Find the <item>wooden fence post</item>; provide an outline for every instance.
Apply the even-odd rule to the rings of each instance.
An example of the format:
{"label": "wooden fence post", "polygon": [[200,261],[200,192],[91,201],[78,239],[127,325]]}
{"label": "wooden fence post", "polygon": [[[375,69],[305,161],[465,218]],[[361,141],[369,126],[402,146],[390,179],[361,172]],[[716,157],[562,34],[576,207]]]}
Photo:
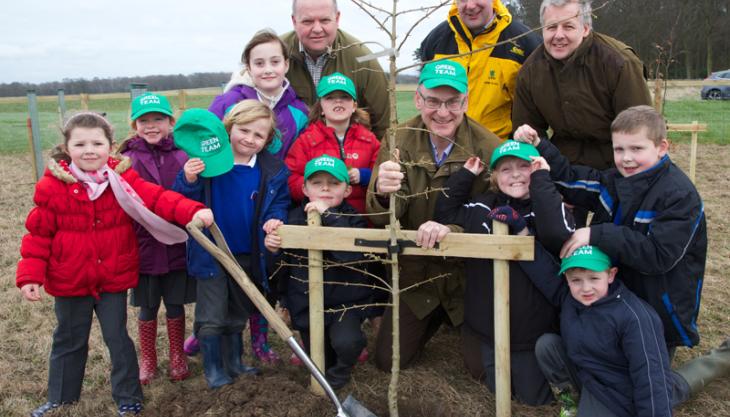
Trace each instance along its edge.
{"label": "wooden fence post", "polygon": [[37,103],[37,98],[35,90],[28,90],[27,94],[29,110],[29,116],[27,120],[27,124],[29,135],[29,141],[32,159],[33,169],[36,182],[41,178],[43,171],[42,145],[40,135],[40,127]]}
{"label": "wooden fence post", "polygon": [[187,109],[186,100],[187,94],[185,90],[181,88],[178,92],[178,103],[179,111],[182,112]]}
{"label": "wooden fence post", "polygon": [[[309,321],[310,357],[317,367],[325,372],[324,337],[324,312],[323,289],[323,250],[308,250],[308,257],[309,266],[308,273],[309,303]],[[321,216],[316,210],[308,211],[308,226],[313,227],[317,227],[321,226]],[[317,395],[324,396],[325,393],[322,387],[313,376],[310,376],[310,390]]]}
{"label": "wooden fence post", "polygon": [[64,88],[63,90],[62,88],[57,90],[58,98],[58,109],[59,115],[60,125],[63,126],[65,118],[66,107],[65,103],[65,99]]}
{"label": "wooden fence post", "polygon": [[692,123],[691,141],[690,160],[690,171],[689,175],[692,182],[695,183],[696,173],[696,159],[697,155],[698,135],[698,121],[694,120]]}
{"label": "wooden fence post", "polygon": [[89,103],[90,97],[89,99],[89,94],[85,93],[81,93],[80,96],[81,103],[81,107],[84,111],[88,111],[89,109]]}
{"label": "wooden fence post", "polygon": [[[511,379],[510,338],[510,316],[509,311],[510,307],[509,278],[509,265],[507,260],[500,260],[494,259],[494,328],[495,350],[495,391],[496,417],[511,417]],[[493,221],[493,235],[508,235],[508,228],[506,224]]]}

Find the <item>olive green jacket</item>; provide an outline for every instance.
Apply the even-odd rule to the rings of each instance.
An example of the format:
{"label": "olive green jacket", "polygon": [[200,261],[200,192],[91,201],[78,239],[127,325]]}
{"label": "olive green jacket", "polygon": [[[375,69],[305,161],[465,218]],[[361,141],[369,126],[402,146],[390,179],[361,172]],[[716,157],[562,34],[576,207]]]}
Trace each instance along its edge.
{"label": "olive green jacket", "polygon": [[[359,107],[365,109],[370,115],[372,130],[378,139],[382,139],[389,124],[390,112],[390,106],[388,98],[388,81],[382,69],[377,60],[372,60],[361,63],[356,62],[357,57],[371,54],[370,50],[357,39],[342,30],[338,30],[334,44],[332,54],[325,63],[322,76],[336,72],[340,72],[353,80],[357,91],[357,102]],[[296,33],[292,31],[282,35],[281,38],[289,50],[290,64],[287,77],[296,93],[310,108],[317,101],[316,87],[307,68],[304,56],[300,49],[300,43]]]}
{"label": "olive green jacket", "polygon": [[[419,115],[399,126],[396,136],[396,147],[399,151],[401,164],[405,177],[401,189],[397,193],[395,213],[403,229],[414,230],[427,221],[432,220],[438,193],[449,191],[441,189],[451,174],[459,170],[470,156],[477,156],[488,165],[493,150],[501,144],[500,138],[466,116],[456,131],[455,144],[445,162],[438,169],[435,165],[428,131],[420,130],[411,130],[407,128],[427,129]],[[444,274],[449,275],[419,286],[403,293],[402,299],[418,318],[422,319],[440,305],[444,307],[453,325],[459,325],[463,320],[463,270],[459,260],[433,257],[401,256],[399,260],[401,289]],[[366,199],[368,213],[385,213],[381,216],[370,217],[375,225],[388,224],[388,210],[376,195],[375,190],[379,165],[390,158],[391,152],[387,142],[383,140],[372,175]],[[488,174],[486,170],[473,183],[472,196],[483,192],[488,188]],[[455,233],[463,231],[457,226],[450,226]]]}
{"label": "olive green jacket", "polygon": [[552,58],[542,45],[528,58],[518,73],[515,99],[512,112],[513,130],[524,124],[532,125],[544,138],[549,127],[553,130],[552,142],[571,163],[590,166],[597,169],[613,168],[613,156],[610,127],[617,114],[629,107],[639,105],[651,105],[651,97],[646,83],[644,66],[634,51],[622,42],[593,31],[581,44],[572,56],[563,62]]}

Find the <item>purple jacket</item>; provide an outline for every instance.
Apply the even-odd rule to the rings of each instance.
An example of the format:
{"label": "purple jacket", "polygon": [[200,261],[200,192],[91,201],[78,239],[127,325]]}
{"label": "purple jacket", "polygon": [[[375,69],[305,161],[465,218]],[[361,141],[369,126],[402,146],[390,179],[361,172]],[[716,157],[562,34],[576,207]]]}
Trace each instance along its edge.
{"label": "purple jacket", "polygon": [[[132,160],[132,167],[145,180],[160,185],[166,189],[172,189],[177,175],[189,157],[181,150],[177,149],[174,145],[172,136],[162,139],[157,146],[149,146],[140,136],[135,136],[124,143],[120,152]],[[162,275],[174,270],[184,270],[186,266],[186,254],[185,243],[166,245],[156,240],[141,226],[135,223],[134,227],[138,240],[139,248],[140,274]]]}
{"label": "purple jacket", "polygon": [[[308,110],[304,102],[299,99],[291,86],[288,86],[283,95],[273,110],[276,116],[278,134],[282,146],[277,150],[273,152],[278,159],[283,160],[291,146],[302,130],[306,127]],[[248,99],[258,100],[257,94],[254,88],[247,85],[237,85],[230,90],[216,97],[211,104],[208,110],[215,114],[222,119],[230,107],[243,100]]]}

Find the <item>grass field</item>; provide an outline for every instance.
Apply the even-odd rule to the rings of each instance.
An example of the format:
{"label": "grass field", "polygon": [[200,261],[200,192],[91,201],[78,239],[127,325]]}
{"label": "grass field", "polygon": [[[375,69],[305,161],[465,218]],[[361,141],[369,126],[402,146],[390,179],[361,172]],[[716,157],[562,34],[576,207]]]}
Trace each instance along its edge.
{"label": "grass field", "polygon": [[[730,143],[730,101],[699,101],[693,93],[682,95],[682,99],[666,101],[665,114],[669,123],[688,123],[694,120],[708,124],[708,132],[700,134],[702,143],[710,143],[723,144]],[[0,154],[13,154],[27,152],[29,148],[28,134],[26,124],[28,113],[27,98],[0,98]],[[129,95],[121,93],[91,96],[88,107],[92,110],[106,112],[116,131],[117,140],[125,138],[130,133],[129,122]],[[39,97],[38,103],[40,134],[44,149],[50,148],[60,140],[58,103],[55,96]],[[187,107],[200,107],[207,108],[214,96],[219,93],[221,89],[189,90],[186,100]],[[398,91],[397,96],[400,121],[406,120],[416,114],[412,98],[412,93],[408,91]],[[70,96],[66,98],[66,112],[81,109],[81,102],[79,96]],[[165,92],[175,110],[180,108],[178,92]],[[689,134],[671,133],[670,139],[681,142],[687,140]]]}

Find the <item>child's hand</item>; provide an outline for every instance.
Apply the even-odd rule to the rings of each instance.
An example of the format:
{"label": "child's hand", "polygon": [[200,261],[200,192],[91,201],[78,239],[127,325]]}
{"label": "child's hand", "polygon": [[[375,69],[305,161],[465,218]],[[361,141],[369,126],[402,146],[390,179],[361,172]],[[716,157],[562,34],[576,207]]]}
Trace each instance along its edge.
{"label": "child's hand", "polygon": [[304,208],[305,212],[309,213],[311,211],[315,210],[322,214],[330,208],[328,204],[323,201],[319,200],[321,201],[310,201]]}
{"label": "child's hand", "polygon": [[184,165],[183,169],[186,181],[191,184],[196,182],[199,174],[205,170],[205,163],[199,158],[190,158]]}
{"label": "child's hand", "polygon": [[40,285],[38,284],[24,284],[20,289],[21,293],[25,299],[32,302],[41,300]]}
{"label": "child's hand", "polygon": [[430,249],[434,247],[436,243],[441,241],[450,231],[448,227],[434,221],[427,221],[418,228],[417,233],[416,244],[425,249]]}
{"label": "child's hand", "polygon": [[545,158],[541,157],[542,156],[536,157],[531,156],[530,158],[532,162],[531,165],[531,173],[541,169],[545,170],[550,171],[550,167]]}
{"label": "child's hand", "polygon": [[268,219],[263,226],[263,231],[267,234],[271,233],[276,230],[279,226],[284,224],[282,220],[276,219]]}
{"label": "child's hand", "polygon": [[464,167],[475,175],[479,175],[483,172],[485,168],[485,164],[481,161],[479,157],[473,156],[468,158],[464,165]]}
{"label": "child's hand", "polygon": [[281,242],[282,242],[281,238],[274,229],[271,233],[267,232],[264,240],[264,244],[267,249],[268,250],[273,253],[278,253],[281,247]]}
{"label": "child's hand", "polygon": [[360,170],[357,168],[349,168],[348,173],[350,184],[359,184],[360,182]]}
{"label": "child's hand", "polygon": [[214,217],[211,209],[202,209],[196,212],[193,217],[193,220],[200,220],[206,227],[210,227],[214,221]]}
{"label": "child's hand", "polygon": [[539,135],[535,129],[526,124],[523,124],[516,130],[513,136],[513,139],[520,142],[527,143],[531,144],[536,147],[539,145],[540,141]]}
{"label": "child's hand", "polygon": [[515,209],[507,205],[497,207],[491,210],[487,215],[488,218],[494,220],[507,224],[511,232],[516,235],[527,235],[527,226],[524,217],[518,213]]}
{"label": "child's hand", "polygon": [[564,244],[561,249],[560,254],[560,258],[565,258],[571,255],[574,251],[580,247],[590,244],[590,227],[584,227],[576,230],[573,234]]}

